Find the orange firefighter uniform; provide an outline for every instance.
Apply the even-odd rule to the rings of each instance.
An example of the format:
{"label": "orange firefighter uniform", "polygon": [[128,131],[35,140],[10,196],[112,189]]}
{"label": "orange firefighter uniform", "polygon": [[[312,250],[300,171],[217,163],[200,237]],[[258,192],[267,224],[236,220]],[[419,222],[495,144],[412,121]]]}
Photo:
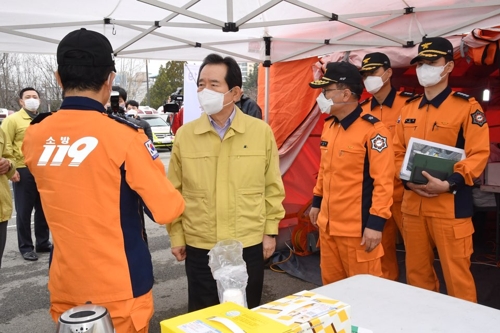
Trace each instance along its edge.
{"label": "orange firefighter uniform", "polygon": [[[404,188],[399,178],[395,177],[394,182],[393,204],[391,207],[392,216],[387,220],[383,230],[382,241],[382,245],[384,249],[384,255],[381,260],[382,265],[383,277],[392,280],[397,281],[399,277],[399,268],[396,253],[396,241],[398,230],[402,233],[402,221],[401,204],[403,197],[403,192]],[[408,92],[397,92],[393,87],[389,94],[381,104],[373,97],[362,102],[363,113],[372,115],[378,119],[388,128],[391,133],[391,138],[394,138],[396,125],[400,115],[401,110],[408,98],[414,95]]]}
{"label": "orange firefighter uniform", "polygon": [[379,231],[383,230],[385,222],[391,215],[390,210],[392,203],[394,171],[394,156],[390,131],[377,119],[370,115],[361,116],[362,109],[359,105],[354,111],[340,121],[334,116],[330,116],[325,122],[320,144],[321,156],[320,168],[316,185],[314,189],[313,207],[320,208],[317,223],[320,233],[322,279],[324,284],[331,283],[356,274],[368,274],[382,276],[380,259],[384,253],[382,246],[378,246],[370,252],[365,252],[365,246],[360,245],[364,229],[368,228]]}
{"label": "orange firefighter uniform", "polygon": [[403,230],[406,249],[406,275],[409,284],[431,290],[439,291],[433,266],[434,258],[433,248],[437,248],[442,267],[447,289],[449,295],[476,302],[476,289],[470,269],[470,256],[472,252],[472,235],[474,231],[471,219],[473,212],[472,190],[473,180],[481,174],[487,162],[489,154],[489,134],[485,116],[478,102],[467,95],[459,92],[453,92],[449,87],[430,101],[424,95],[409,100],[401,112],[401,118],[396,127],[395,145],[396,161],[396,169],[399,175],[409,139],[413,137],[464,149],[466,158],[454,165],[454,172],[447,180],[456,189],[455,193],[443,193],[431,198],[422,197],[405,187],[402,205],[403,219]]}
{"label": "orange firefighter uniform", "polygon": [[56,321],[64,311],[87,302],[106,306],[110,312],[117,333],[146,331],[153,313],[153,302],[151,292],[153,284],[153,272],[151,256],[143,236],[143,204],[147,206],[152,218],[160,224],[169,223],[183,213],[184,201],[181,195],[166,178],[164,166],[151,142],[137,126],[123,119],[106,115],[103,105],[92,99],[84,97],[66,97],[60,110],[53,114],[41,114],[46,117],[42,122],[38,116],[27,129],[22,149],[26,163],[35,178],[41,197],[42,205],[52,234],[54,247],[51,256],[48,287],[50,292],[52,318]]}

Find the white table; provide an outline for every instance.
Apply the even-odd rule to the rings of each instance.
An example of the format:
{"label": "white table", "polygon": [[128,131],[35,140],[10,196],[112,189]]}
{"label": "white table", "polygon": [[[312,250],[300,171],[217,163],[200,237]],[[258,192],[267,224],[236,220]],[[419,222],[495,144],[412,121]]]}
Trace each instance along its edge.
{"label": "white table", "polygon": [[371,330],[375,333],[409,332],[416,333],[479,333],[500,332],[500,311],[495,309],[434,292],[429,291],[404,284],[368,275],[359,275],[341,281],[317,288],[312,291],[351,305],[352,324]]}

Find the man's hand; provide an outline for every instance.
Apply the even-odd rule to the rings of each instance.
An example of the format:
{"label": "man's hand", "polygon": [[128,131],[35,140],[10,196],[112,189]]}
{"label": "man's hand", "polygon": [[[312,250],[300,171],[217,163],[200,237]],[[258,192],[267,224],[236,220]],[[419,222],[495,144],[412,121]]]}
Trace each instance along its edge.
{"label": "man's hand", "polygon": [[264,260],[268,259],[274,252],[276,247],[276,239],[267,235],[264,235],[263,238],[263,254]]}
{"label": "man's hand", "polygon": [[311,208],[309,213],[309,217],[312,224],[317,228],[318,228],[317,223],[317,219],[319,214],[320,208],[312,207]]}
{"label": "man's hand", "polygon": [[11,166],[10,161],[2,157],[0,159],[0,175],[6,174],[10,169]]}
{"label": "man's hand", "polygon": [[447,181],[443,181],[430,175],[427,171],[422,171],[422,175],[428,179],[428,183],[424,185],[419,185],[414,183],[408,182],[407,185],[410,189],[421,196],[426,197],[435,197],[442,193],[448,192],[450,186]]}
{"label": "man's hand", "polygon": [[371,252],[376,246],[380,244],[382,236],[382,232],[367,228],[365,228],[363,235],[362,240],[360,245],[366,245],[365,250],[367,252]]}
{"label": "man's hand", "polygon": [[182,261],[184,261],[186,258],[186,247],[184,246],[177,246],[179,247],[175,247],[171,248],[171,252],[179,262]]}
{"label": "man's hand", "polygon": [[13,182],[19,182],[20,180],[20,175],[18,171],[16,170],[14,174],[11,178],[10,180]]}

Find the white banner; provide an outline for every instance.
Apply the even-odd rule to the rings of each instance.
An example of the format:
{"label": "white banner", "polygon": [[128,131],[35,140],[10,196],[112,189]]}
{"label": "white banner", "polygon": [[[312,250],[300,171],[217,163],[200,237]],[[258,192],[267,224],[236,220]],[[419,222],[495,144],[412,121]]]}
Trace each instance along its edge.
{"label": "white banner", "polygon": [[202,112],[197,96],[197,81],[200,65],[185,64],[184,73],[184,109],[183,124],[185,124],[200,117],[200,115]]}

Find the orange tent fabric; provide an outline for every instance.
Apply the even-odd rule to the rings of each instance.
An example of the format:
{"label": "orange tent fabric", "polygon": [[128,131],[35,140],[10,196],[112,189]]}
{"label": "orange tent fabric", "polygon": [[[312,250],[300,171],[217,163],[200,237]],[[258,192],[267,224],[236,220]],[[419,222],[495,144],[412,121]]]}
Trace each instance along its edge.
{"label": "orange tent fabric", "polygon": [[[289,136],[302,122],[312,109],[316,102],[316,98],[319,94],[319,90],[308,89],[308,83],[314,80],[314,72],[321,70],[315,66],[318,61],[318,57],[306,58],[308,59],[273,64],[270,68],[269,109],[269,123],[274,132],[278,148],[280,148]],[[258,105],[265,111],[264,99],[265,93],[265,75],[264,68],[260,64],[258,79]]]}
{"label": "orange tent fabric", "polygon": [[[320,89],[311,89],[308,84],[312,81],[322,76],[322,72],[316,56],[308,59],[273,64],[270,69],[269,123],[275,135],[280,155],[280,165],[282,172],[286,195],[284,202],[286,213],[284,220],[280,224],[280,229],[297,224],[297,213],[312,199],[312,190],[315,184],[319,168],[320,152],[320,137],[325,116],[321,116],[316,106],[316,97],[320,94]],[[259,69],[258,98],[258,103],[264,110],[264,100],[265,74],[262,65]]]}

